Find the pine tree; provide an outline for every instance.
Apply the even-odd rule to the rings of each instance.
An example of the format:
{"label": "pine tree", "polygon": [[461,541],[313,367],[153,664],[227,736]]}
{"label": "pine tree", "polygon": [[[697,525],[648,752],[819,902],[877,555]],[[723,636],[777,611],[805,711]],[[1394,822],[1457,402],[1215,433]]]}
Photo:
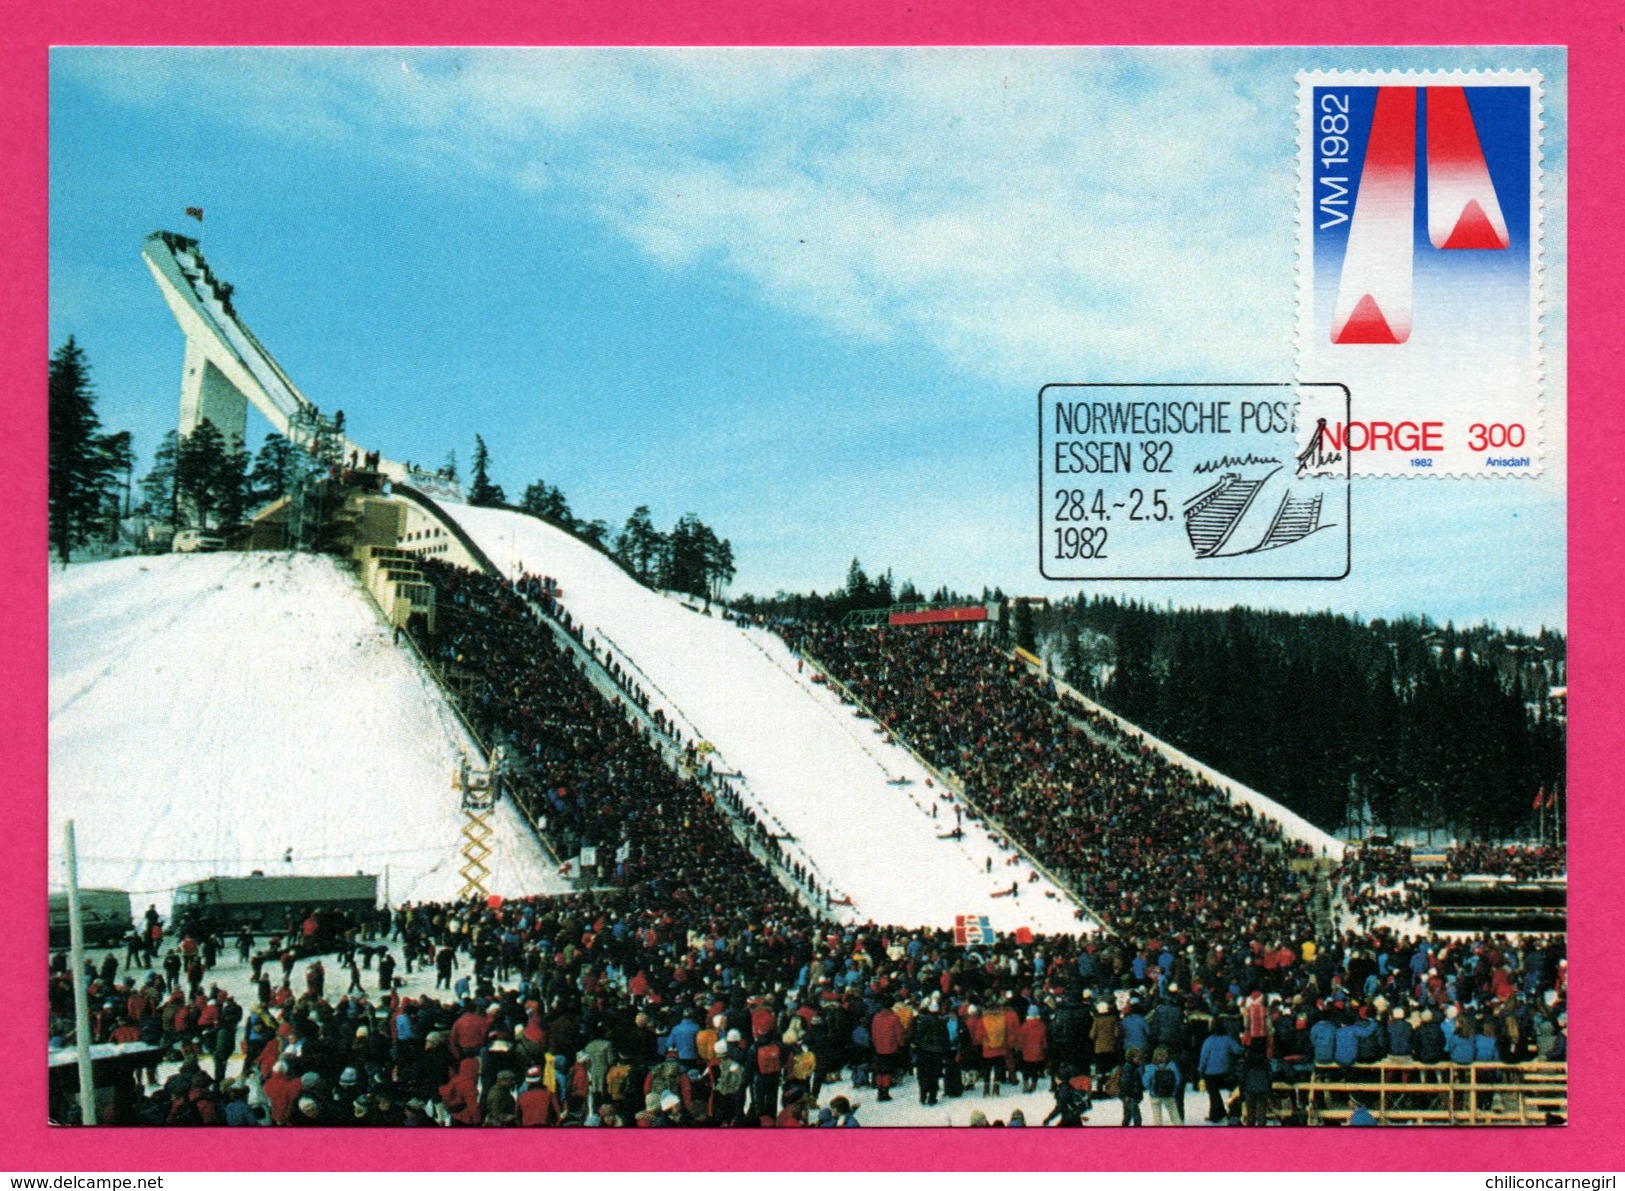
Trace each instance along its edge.
{"label": "pine tree", "polygon": [[855,556],[850,566],[845,586],[845,608],[849,611],[866,609],[871,606],[873,595],[872,585],[859,560]]}
{"label": "pine tree", "polygon": [[269,503],[291,494],[297,481],[297,456],[291,443],[282,435],[273,433],[266,436],[252,466],[250,477],[252,498],[259,503]]}
{"label": "pine tree", "polygon": [[710,556],[716,545],[714,533],[692,512],[682,516],[666,538],[666,548],[660,573],[660,583],[665,588],[703,597],[709,593]]}
{"label": "pine tree", "polygon": [[735,555],[729,539],[723,539],[715,544],[709,562],[709,582],[716,598],[721,598],[722,589],[732,583],[736,573]]}
{"label": "pine tree", "polygon": [[625,563],[640,580],[647,584],[653,584],[658,576],[660,560],[665,552],[665,539],[654,526],[648,505],[639,505],[629,517],[616,540],[614,554]]}
{"label": "pine tree", "polygon": [[525,511],[569,528],[575,524],[567,499],[560,489],[540,480],[528,484],[522,497],[521,506]]}
{"label": "pine tree", "polygon": [[49,538],[63,564],[69,561],[73,547],[85,541],[105,512],[106,498],[117,476],[118,456],[109,452],[108,437],[101,435],[88,363],[72,336],[52,355],[49,368],[48,503]]}
{"label": "pine tree", "polygon": [[180,503],[191,519],[195,519],[200,528],[209,528],[218,504],[217,476],[220,457],[226,452],[224,438],[210,420],[204,418],[191,433],[181,438],[177,447],[175,470],[175,483]]}
{"label": "pine tree", "polygon": [[140,484],[143,495],[143,510],[148,517],[164,519],[173,529],[180,526],[179,492],[176,483],[176,465],[179,447],[178,433],[170,430],[164,436],[154,454],[150,469]]}
{"label": "pine tree", "polygon": [[[103,499],[103,506],[107,527],[106,537],[116,539],[121,521],[129,512],[130,483],[134,464],[133,438],[130,431],[121,431],[102,437],[100,447],[106,471],[106,483]],[[122,474],[124,483],[117,482]]]}
{"label": "pine tree", "polygon": [[1013,619],[1013,634],[1016,646],[1031,653],[1037,653],[1037,647],[1033,612],[1030,602],[1026,599],[1014,600]]}
{"label": "pine tree", "polygon": [[490,454],[481,436],[476,435],[472,477],[468,497],[469,504],[476,506],[498,506],[506,503],[505,494],[501,487],[491,482],[488,471]]}
{"label": "pine tree", "polygon": [[1076,624],[1068,622],[1062,630],[1062,664],[1065,674],[1066,681],[1075,687],[1086,689],[1085,679],[1086,664],[1081,645],[1079,628]]}
{"label": "pine tree", "polygon": [[178,441],[175,459],[175,486],[179,502],[202,528],[225,526],[240,521],[246,510],[248,498],[248,456],[239,439],[228,441],[209,419],[203,419],[191,434]]}
{"label": "pine tree", "polygon": [[221,520],[222,525],[233,525],[243,522],[248,512],[253,497],[249,478],[250,458],[242,439],[234,435],[220,459],[216,479]]}

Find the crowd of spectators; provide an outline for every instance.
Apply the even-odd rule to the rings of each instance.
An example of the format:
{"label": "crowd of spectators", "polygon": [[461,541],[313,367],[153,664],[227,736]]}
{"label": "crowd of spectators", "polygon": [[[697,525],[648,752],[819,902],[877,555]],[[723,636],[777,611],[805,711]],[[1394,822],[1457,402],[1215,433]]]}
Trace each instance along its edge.
{"label": "crowd of spectators", "polygon": [[[1561,938],[1434,939],[1384,928],[1332,931],[1317,922],[1299,847],[1202,780],[1097,722],[1084,731],[1026,670],[971,634],[806,629],[799,643],[849,685],[890,730],[965,783],[970,808],[1076,885],[1107,930],[957,946],[952,931],[828,922],[735,839],[729,813],[695,775],[673,772],[648,734],[598,693],[525,602],[550,597],[429,563],[424,568],[438,588],[438,633],[420,638],[424,654],[465,678],[464,705],[511,750],[533,818],[614,858],[606,887],[569,896],[400,906],[379,939],[347,948],[330,980],[319,956],[258,953],[252,994],[238,1004],[195,958],[171,971],[105,961],[89,970],[95,1040],[153,1042],[171,1074],[154,1062],[134,1120],[154,1124],[659,1127],[853,1125],[863,1097],[886,1102],[904,1087],[924,1105],[977,1096],[986,1110],[1001,1093],[1050,1089],[1056,1105],[1044,1123],[1079,1124],[1113,1101],[1130,1124],[1150,1097],[1153,1120],[1183,1120],[1186,1090],[1202,1080],[1212,1121],[1269,1116],[1261,1081],[1384,1059],[1422,1064],[1566,1059],[1566,958]],[[50,972],[53,1035],[71,1034],[71,980],[60,955]],[[199,952],[206,941],[180,939],[175,952]]]}
{"label": "crowd of spectators", "polygon": [[1086,732],[1058,709],[1052,687],[1021,663],[970,630],[857,629],[808,624],[795,642],[839,679],[893,733],[909,742],[929,763],[962,781],[968,802],[986,816],[994,831],[1015,838],[1076,888],[1095,915],[1116,930],[1142,938],[1178,935],[1255,939],[1275,950],[1313,934],[1312,883],[1290,865],[1298,850],[1289,846],[1274,823],[1261,819],[1193,772],[1170,764],[1158,753],[1098,720]]}
{"label": "crowd of spectators", "polygon": [[[1002,1093],[1049,1088],[1060,1124],[1138,1118],[1140,1098],[1150,1098],[1153,1119],[1184,1121],[1187,1088],[1202,1080],[1214,1123],[1240,1115],[1259,1065],[1276,1081],[1331,1075],[1382,1060],[1422,1065],[1566,1060],[1566,962],[1560,940],[1421,940],[1382,930],[1270,954],[1255,946],[1129,941],[1112,936],[1005,938],[974,949],[956,946],[951,932],[831,925],[797,909],[708,905],[651,885],[564,897],[401,906],[382,942],[357,950],[363,967],[348,983],[326,977],[321,956],[298,955],[284,972],[267,971],[242,1006],[211,979],[170,981],[162,969],[120,971],[110,955],[90,976],[96,1040],[154,1042],[171,1070],[160,1080],[156,1059],[133,1122],[161,1124],[394,1125],[793,1126],[851,1117],[862,1096],[884,1101],[906,1090],[924,1105],[973,1096],[988,1110]],[[53,1030],[71,1028],[71,986],[60,954],[50,972]],[[394,950],[433,957],[434,987],[418,979],[407,992],[392,961]]]}
{"label": "crowd of spectators", "polygon": [[1430,886],[1441,880],[1487,877],[1528,881],[1566,876],[1566,849],[1561,845],[1500,845],[1472,843],[1448,847],[1441,860],[1433,856],[1420,863],[1409,846],[1350,845],[1330,879],[1337,905],[1344,917],[1365,929],[1381,921],[1420,920],[1428,911]]}
{"label": "crowd of spectators", "polygon": [[1448,849],[1445,862],[1448,875],[1452,878],[1475,875],[1500,876],[1521,880],[1533,880],[1566,876],[1566,846],[1561,843],[1534,846],[1520,845],[1466,844]]}
{"label": "crowd of spectators", "polygon": [[1410,848],[1405,846],[1350,845],[1341,861],[1328,877],[1338,911],[1365,929],[1383,920],[1418,919],[1427,910],[1427,887],[1433,878],[1414,865]]}
{"label": "crowd of spectators", "polygon": [[[803,859],[790,857],[783,838],[746,805],[731,782],[714,776],[695,739],[684,739],[615,660],[604,657],[553,597],[554,586],[547,577],[525,576],[516,584],[425,558],[418,566],[437,589],[437,629],[432,635],[420,621],[411,626],[421,652],[448,676],[457,700],[487,743],[503,746],[507,773],[504,784],[559,856],[575,856],[584,847],[596,847],[610,882],[622,885],[653,879],[720,904],[785,905],[787,894],[750,856],[716,813],[720,805],[774,865],[810,897],[828,902],[837,897]],[[586,663],[560,647],[536,613],[553,617],[603,665],[621,692],[612,703],[585,676]],[[685,755],[684,772],[676,774],[661,755],[662,744],[675,744]],[[694,846],[675,851],[668,845],[673,837],[695,838]],[[627,701],[649,715],[647,721],[627,713]]]}

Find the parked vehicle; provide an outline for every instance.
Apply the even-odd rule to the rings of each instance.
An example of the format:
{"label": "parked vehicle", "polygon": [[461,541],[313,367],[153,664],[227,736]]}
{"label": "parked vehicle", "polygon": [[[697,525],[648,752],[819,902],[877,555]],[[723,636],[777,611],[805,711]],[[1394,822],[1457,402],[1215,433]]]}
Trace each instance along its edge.
{"label": "parked vehicle", "polygon": [[172,550],[179,553],[220,551],[225,548],[225,539],[217,533],[201,529],[187,528],[176,532],[172,541]]}
{"label": "parked vehicle", "polygon": [[[92,947],[110,947],[120,945],[133,927],[133,921],[130,895],[125,891],[113,889],[81,889],[80,894],[81,915],[85,945]],[[49,899],[49,947],[62,948],[70,945],[70,921],[67,892],[51,892]]]}
{"label": "parked vehicle", "polygon": [[178,931],[195,933],[211,930],[225,935],[246,928],[255,933],[279,933],[313,915],[319,925],[314,943],[321,949],[377,907],[377,875],[357,874],[342,876],[286,876],[210,877],[175,889],[172,917]]}

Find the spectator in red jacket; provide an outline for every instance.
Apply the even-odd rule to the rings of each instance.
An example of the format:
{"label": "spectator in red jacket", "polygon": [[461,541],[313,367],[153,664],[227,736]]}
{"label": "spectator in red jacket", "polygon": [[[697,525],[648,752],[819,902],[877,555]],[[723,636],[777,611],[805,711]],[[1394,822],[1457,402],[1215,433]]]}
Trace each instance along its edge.
{"label": "spectator in red jacket", "polygon": [[479,1059],[470,1057],[462,1059],[458,1070],[451,1080],[440,1088],[441,1101],[450,1116],[453,1125],[472,1126],[481,1124],[481,1111],[477,1085],[479,1066]]}
{"label": "spectator in red jacket", "polygon": [[1048,1041],[1047,1029],[1037,1005],[1028,1007],[1027,1016],[1017,1031],[1017,1048],[1020,1058],[1024,1092],[1030,1093],[1035,1091],[1046,1061]]}
{"label": "spectator in red jacket", "polygon": [[874,1068],[876,1085],[879,1090],[877,1100],[889,1102],[892,1083],[903,1065],[904,1031],[901,1022],[892,1008],[888,997],[874,1015],[870,1026],[871,1044],[875,1055]]}
{"label": "spectator in red jacket", "polygon": [[562,1110],[557,1094],[545,1086],[543,1070],[539,1067],[532,1067],[527,1071],[525,1086],[517,1098],[517,1104],[520,1127],[544,1127],[557,1125],[561,1120]]}
{"label": "spectator in red jacket", "polygon": [[483,1013],[471,1006],[455,1020],[450,1030],[449,1043],[453,1057],[460,1060],[470,1056],[477,1056],[485,1044],[490,1032],[493,1017],[498,1007],[492,1006]]}
{"label": "spectator in red jacket", "polygon": [[301,1091],[301,1079],[290,1074],[286,1062],[277,1062],[264,1082],[263,1091],[271,1107],[271,1117],[273,1125],[288,1125]]}

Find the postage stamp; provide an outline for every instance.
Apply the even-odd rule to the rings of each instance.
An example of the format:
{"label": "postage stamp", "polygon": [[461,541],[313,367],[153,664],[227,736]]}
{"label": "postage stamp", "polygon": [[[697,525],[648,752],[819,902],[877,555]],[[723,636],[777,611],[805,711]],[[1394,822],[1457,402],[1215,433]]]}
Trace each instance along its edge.
{"label": "postage stamp", "polygon": [[1354,474],[1530,475],[1542,467],[1541,252],[1541,78],[1532,71],[1332,71],[1299,73],[1298,222],[1298,379],[1347,383],[1360,415],[1344,429]]}

